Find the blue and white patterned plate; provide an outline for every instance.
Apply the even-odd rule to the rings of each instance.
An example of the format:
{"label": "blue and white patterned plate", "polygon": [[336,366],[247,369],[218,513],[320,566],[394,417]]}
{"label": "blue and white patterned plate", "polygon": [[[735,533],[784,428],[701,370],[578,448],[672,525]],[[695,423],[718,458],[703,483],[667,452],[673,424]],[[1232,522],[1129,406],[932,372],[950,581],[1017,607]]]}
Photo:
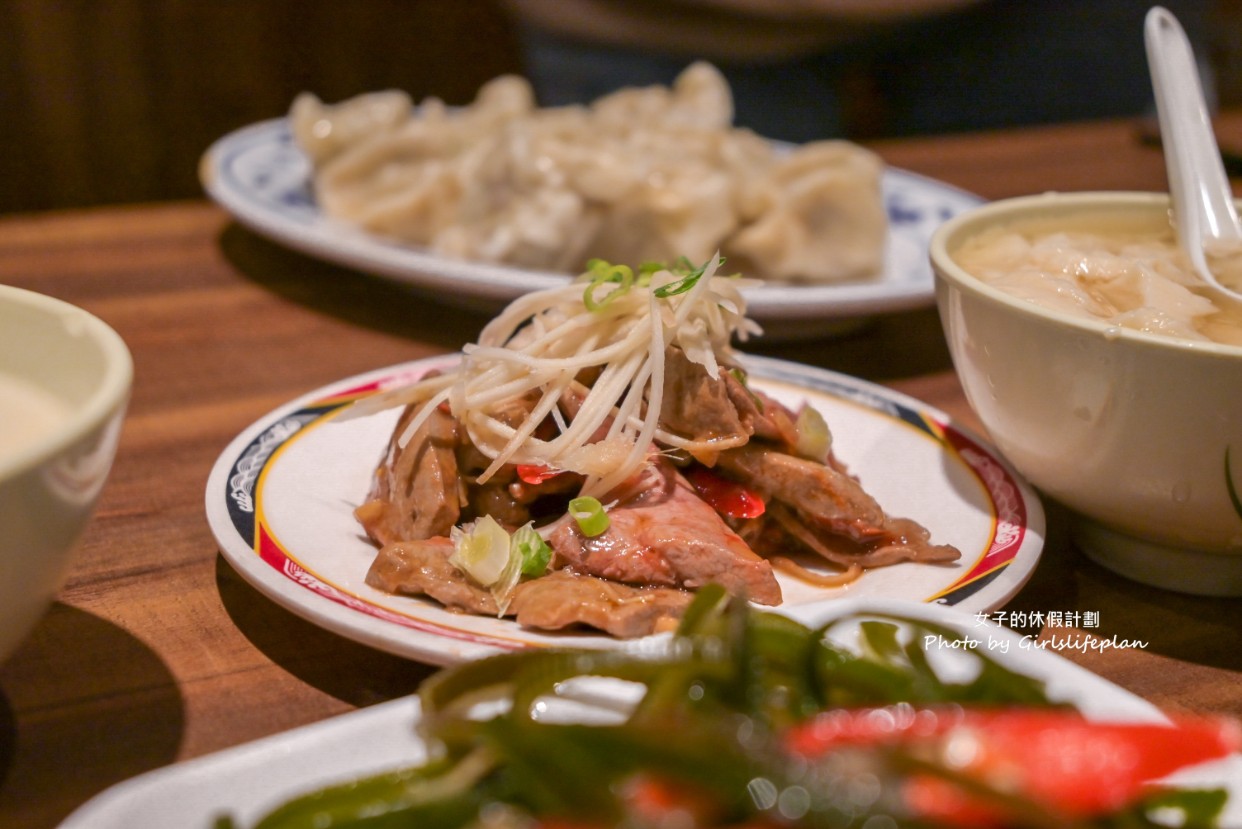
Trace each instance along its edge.
{"label": "blue and white patterned plate", "polygon": [[[170,826],[209,827],[217,816],[226,812],[248,827],[285,800],[319,788],[425,762],[429,749],[416,728],[421,714],[416,697],[407,697],[372,706],[214,754],[158,769],[116,785],[89,801],[62,823],[58,829],[163,829]],[[1017,632],[934,605],[917,605],[890,599],[853,599],[825,606],[800,621],[813,626],[846,616],[897,615],[947,627],[965,639],[976,639],[992,659],[1044,683],[1051,698],[1074,705],[1090,719],[1107,721],[1158,722],[1164,718],[1157,707]],[[1229,795],[1218,824],[1227,827],[1242,826],[1242,755],[1234,755],[1184,770],[1168,781],[1186,788],[1223,788]],[[544,700],[554,715],[569,710],[579,722],[591,724],[616,721],[620,686],[578,686],[577,691],[596,690],[597,705],[573,705],[575,699]],[[970,660],[960,649],[925,646],[929,658],[943,671],[969,670]],[[857,647],[856,627],[848,627],[836,639],[848,647]],[[600,696],[600,690],[611,691],[611,697]]]}
{"label": "blue and white patterned plate", "polygon": [[[362,501],[400,413],[398,409],[341,421],[337,416],[355,400],[456,364],[460,355],[445,355],[347,378],[294,400],[257,421],[222,451],[209,477],[205,497],[206,516],[225,559],[254,587],[280,605],[327,630],[392,653],[432,664],[456,663],[503,650],[571,644],[587,647],[616,648],[617,639],[585,632],[544,633],[519,627],[513,620],[452,612],[426,599],[382,593],[364,582],[376,552],[353,517],[353,508]],[[939,604],[968,614],[996,610],[1025,584],[1042,554],[1045,524],[1042,506],[1035,492],[983,441],[960,428],[943,413],[895,391],[851,377],[785,361],[746,356],[752,384],[795,409],[806,403],[819,409],[832,430],[834,452],[890,514],[914,519],[928,528],[935,542],[955,545],[962,559],[947,565],[903,563],[873,570],[844,588],[823,588],[777,573],[784,597],[779,610],[796,616],[843,599],[869,597]]]}
{"label": "blue and white patterned plate", "polygon": [[[376,237],[323,216],[314,198],[309,161],[295,145],[285,118],[249,126],[219,139],[203,157],[199,175],[208,194],[247,227],[278,242],[318,258],[418,286],[447,301],[481,310],[493,310],[523,293],[564,283],[564,274],[452,259]],[[904,170],[888,168],[882,182],[890,223],[885,272],[875,281],[813,286],[764,285],[747,292],[750,316],[766,327],[769,339],[817,333],[857,318],[927,306],[934,301],[934,283],[927,252],[929,237],[943,221],[982,202],[977,196]]]}

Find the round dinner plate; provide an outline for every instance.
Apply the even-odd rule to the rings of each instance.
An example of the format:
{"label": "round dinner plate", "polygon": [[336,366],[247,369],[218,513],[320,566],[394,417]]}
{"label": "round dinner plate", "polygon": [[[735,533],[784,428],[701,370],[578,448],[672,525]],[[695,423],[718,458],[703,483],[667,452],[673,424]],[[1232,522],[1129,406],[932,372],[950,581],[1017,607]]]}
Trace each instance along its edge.
{"label": "round dinner plate", "polygon": [[[311,392],[266,415],[232,441],[213,466],[206,488],[206,514],[223,556],[251,584],[275,602],[327,630],[392,653],[432,664],[449,664],[509,649],[556,645],[614,647],[619,640],[589,632],[548,633],[525,629],[506,619],[453,612],[428,599],[388,594],[366,585],[365,575],[377,552],[351,513],[365,498],[400,411],[393,409],[365,417],[338,417],[355,400],[455,363],[460,355],[447,355],[358,375]],[[780,609],[798,616],[822,601],[864,597],[936,603],[966,612],[985,613],[1000,607],[1028,580],[1044,544],[1044,513],[1036,494],[988,445],[954,425],[944,414],[888,389],[847,376],[769,358],[746,357],[753,385],[793,407],[807,401],[821,411],[833,434],[834,451],[890,515],[914,518],[930,530],[933,542],[954,544],[963,554],[959,561],[946,565],[904,563],[870,571],[848,587],[824,590],[778,573],[785,600]]]}
{"label": "round dinner plate", "polygon": [[[246,127],[222,137],[208,149],[200,165],[200,178],[208,194],[243,224],[262,235],[317,258],[417,286],[442,299],[478,310],[494,310],[523,293],[563,284],[569,277],[564,274],[447,258],[411,246],[372,235],[324,216],[315,200],[310,162],[295,144],[286,119],[275,119]],[[927,253],[930,236],[943,221],[982,202],[978,196],[910,172],[888,167],[883,174],[882,187],[890,226],[884,271],[877,280],[806,286],[767,284],[746,291],[749,317],[771,329],[770,338],[822,332],[856,318],[932,305],[934,298],[934,280]]]}
{"label": "round dinner plate", "polygon": [[[409,696],[375,705],[238,746],[151,771],[112,786],[76,810],[58,829],[166,829],[170,826],[208,827],[221,814],[231,814],[241,826],[252,826],[281,803],[310,791],[426,762],[428,749],[417,728],[421,713],[417,696]],[[1079,666],[1052,650],[1030,647],[1030,638],[986,621],[981,623],[940,608],[892,601],[861,600],[838,602],[801,621],[812,626],[848,616],[895,615],[941,626],[988,643],[988,655],[1008,668],[1043,682],[1051,699],[1074,705],[1092,720],[1158,722],[1165,718],[1153,704]],[[1170,782],[1186,788],[1222,788],[1229,794],[1218,825],[1225,827],[1242,826],[1242,755],[1236,755],[1179,772]],[[970,660],[961,649],[934,649],[927,653],[946,674],[957,666],[969,670]],[[616,707],[574,706],[575,720],[586,723],[615,721]],[[838,632],[838,642],[856,650],[857,637],[849,638],[851,628]],[[550,704],[573,702],[560,697]],[[1067,742],[1067,752],[1078,747]]]}

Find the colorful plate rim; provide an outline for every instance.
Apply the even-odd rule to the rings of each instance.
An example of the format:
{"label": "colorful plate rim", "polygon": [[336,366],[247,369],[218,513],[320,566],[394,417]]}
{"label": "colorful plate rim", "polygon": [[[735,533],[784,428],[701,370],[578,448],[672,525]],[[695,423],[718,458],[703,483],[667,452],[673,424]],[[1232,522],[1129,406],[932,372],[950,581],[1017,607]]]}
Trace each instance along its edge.
{"label": "colorful plate rim", "polygon": [[[217,139],[202,156],[198,174],[206,193],[248,228],[307,255],[433,291],[440,299],[479,309],[493,309],[523,293],[563,284],[568,277],[564,274],[446,258],[417,248],[380,238],[324,217],[315,200],[308,161],[293,140],[287,119],[277,118],[243,127]],[[823,285],[763,285],[747,292],[750,315],[761,323],[798,323],[796,331],[808,334],[827,330],[845,320],[930,306],[934,303],[934,278],[926,251],[933,231],[946,220],[984,202],[980,197],[946,183],[909,171],[889,166],[881,177],[891,229],[885,272],[879,280]],[[792,336],[787,326],[781,336]]]}
{"label": "colorful plate rim", "polygon": [[[443,355],[350,377],[308,393],[265,415],[236,437],[219,456],[209,476],[205,496],[207,519],[223,556],[244,579],[277,604],[327,630],[390,653],[434,664],[448,664],[508,649],[567,643],[603,647],[615,646],[615,640],[602,636],[536,634],[522,630],[511,620],[488,620],[444,611],[424,600],[407,598],[381,605],[322,577],[285,546],[281,530],[265,520],[262,501],[267,473],[295,439],[312,432],[357,398],[373,391],[389,377],[405,377],[452,363],[458,355]],[[747,356],[744,360],[757,382],[786,383],[808,393],[823,395],[858,407],[859,417],[884,419],[883,427],[912,430],[933,443],[938,458],[949,457],[976,480],[990,513],[981,518],[991,527],[986,537],[973,538],[957,578],[933,591],[895,597],[939,604],[966,612],[991,611],[1001,606],[1025,584],[1040,558],[1044,541],[1044,511],[1037,495],[987,443],[952,422],[945,414],[891,389],[837,373],[774,359]],[[889,568],[873,572],[875,579],[890,579]],[[824,594],[823,599],[836,602],[849,594]]]}

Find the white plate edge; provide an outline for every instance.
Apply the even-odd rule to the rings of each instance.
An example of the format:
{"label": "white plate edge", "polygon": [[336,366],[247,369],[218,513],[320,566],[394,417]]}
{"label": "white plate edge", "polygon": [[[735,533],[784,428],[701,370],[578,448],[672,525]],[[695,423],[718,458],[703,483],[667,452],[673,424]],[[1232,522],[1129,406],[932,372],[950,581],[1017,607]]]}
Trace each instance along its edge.
{"label": "white plate edge", "polygon": [[[177,825],[187,825],[178,792],[200,786],[222,774],[243,784],[224,786],[232,793],[254,784],[260,767],[271,773],[270,755],[283,755],[291,763],[305,763],[306,755],[295,752],[295,747],[355,742],[357,733],[399,736],[383,750],[395,756],[361,768],[349,765],[349,756],[322,750],[315,773],[316,782],[278,792],[267,791],[257,798],[252,791],[246,803],[221,803],[217,811],[262,811],[328,780],[342,780],[392,767],[413,757],[423,745],[412,729],[419,711],[416,695],[395,699],[202,756],[155,769],[108,787],[78,808],[59,825],[59,829],[165,829],[164,816],[175,817]],[[1088,700],[1092,707],[1110,714],[1086,712],[1089,718],[1160,722],[1168,718],[1152,703],[1047,649],[1020,651],[1014,648],[1012,657],[995,656],[1006,665],[1047,683],[1052,698],[1077,703]],[[843,600],[817,621],[860,613],[892,613],[942,624],[967,636],[991,635],[1017,643],[1024,637],[989,621],[979,622],[934,605],[886,599]],[[1228,785],[1231,796],[1223,826],[1242,826],[1242,754],[1202,768],[1206,774],[1193,776],[1193,784]],[[203,815],[202,829],[208,829],[215,812]],[[1017,666],[1017,654],[1024,654],[1022,664]]]}
{"label": "white plate edge", "polygon": [[[528,290],[561,285],[570,277],[552,272],[512,268],[496,264],[453,260],[396,243],[387,243],[317,215],[318,221],[330,224],[334,234],[330,245],[316,232],[315,225],[307,226],[256,205],[248,194],[223,180],[220,158],[237,144],[268,134],[287,132],[287,118],[273,118],[236,129],[214,141],[200,159],[199,179],[207,194],[251,230],[309,255],[344,266],[406,282],[417,287],[470,288],[476,298],[492,302],[508,300]],[[927,278],[918,282],[890,281],[843,283],[820,285],[769,285],[747,293],[750,314],[761,322],[779,320],[805,322],[842,320],[874,313],[904,311],[934,304],[934,281],[928,263]],[[888,186],[903,181],[936,190],[954,203],[955,212],[983,203],[984,199],[964,189],[909,170],[886,165],[884,176]],[[524,286],[516,290],[505,282],[521,271]],[[414,269],[425,274],[419,279],[410,278]]]}
{"label": "white plate edge", "polygon": [[[204,498],[208,522],[225,560],[254,588],[285,609],[321,628],[395,655],[439,665],[490,655],[503,648],[484,644],[492,636],[464,634],[460,639],[384,623],[298,585],[264,561],[238,535],[221,497],[228,474],[242,450],[282,417],[332,393],[411,369],[454,359],[457,355],[448,353],[364,372],[323,386],[299,396],[265,414],[236,436],[219,455],[209,474]],[[818,377],[823,383],[857,389],[934,417],[975,441],[988,452],[990,458],[1003,466],[1017,487],[1027,512],[1026,536],[1022,547],[1002,573],[974,594],[949,607],[962,614],[995,610],[1009,600],[1029,579],[1041,556],[1046,532],[1043,507],[1036,492],[1008,465],[992,445],[955,423],[947,414],[914,398],[878,384],[833,371],[773,358],[742,354],[742,360],[760,371],[799,378]],[[845,599],[832,598],[824,601],[837,602]]]}

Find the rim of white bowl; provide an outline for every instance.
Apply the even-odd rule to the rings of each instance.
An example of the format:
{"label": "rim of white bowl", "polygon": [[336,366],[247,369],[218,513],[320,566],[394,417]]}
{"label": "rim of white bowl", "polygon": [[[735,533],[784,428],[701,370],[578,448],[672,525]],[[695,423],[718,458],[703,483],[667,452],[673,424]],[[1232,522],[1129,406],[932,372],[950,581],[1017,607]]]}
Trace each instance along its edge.
{"label": "rim of white bowl", "polygon": [[983,227],[1015,219],[1039,217],[1060,209],[1084,213],[1115,208],[1148,211],[1163,208],[1169,210],[1169,197],[1166,193],[1131,191],[1048,191],[1043,193],[996,200],[964,212],[946,221],[934,232],[929,244],[929,253],[936,279],[950,282],[957,287],[1051,323],[1096,333],[1114,340],[1130,341],[1144,346],[1235,360],[1242,357],[1242,346],[1207,340],[1199,341],[1131,329],[1101,321],[1070,316],[1009,294],[986,283],[959,266],[949,253],[949,241],[970,231],[973,226]]}
{"label": "rim of white bowl", "polygon": [[67,424],[0,459],[0,481],[6,480],[42,463],[86,436],[127,404],[131,391],[134,371],[132,355],[121,336],[107,324],[93,314],[71,303],[37,292],[13,286],[0,285],[0,303],[20,305],[40,310],[74,322],[98,347],[104,358],[104,370],[97,387],[85,402],[76,406]]}

